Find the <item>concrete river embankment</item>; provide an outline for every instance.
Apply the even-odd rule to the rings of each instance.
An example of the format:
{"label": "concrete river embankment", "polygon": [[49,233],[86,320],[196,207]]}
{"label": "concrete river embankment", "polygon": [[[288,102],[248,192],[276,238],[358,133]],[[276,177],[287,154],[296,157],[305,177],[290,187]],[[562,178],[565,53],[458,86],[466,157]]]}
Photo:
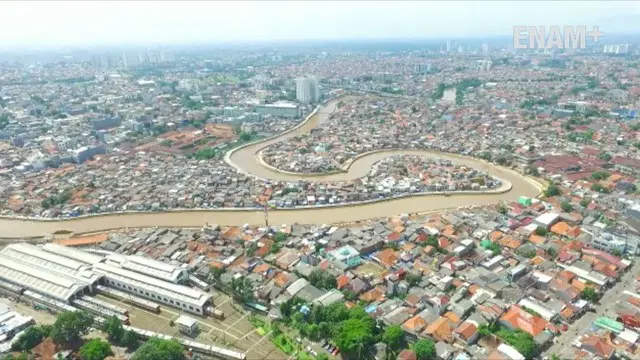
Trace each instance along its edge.
{"label": "concrete river embankment", "polygon": [[[541,185],[511,170],[473,158],[451,154],[412,149],[408,150],[379,151],[363,155],[354,160],[345,171],[326,175],[308,175],[310,181],[347,181],[366,175],[372,165],[386,157],[400,153],[427,156],[435,156],[450,160],[455,163],[467,165],[487,172],[503,181],[505,185],[499,189],[483,193],[477,192],[442,194],[425,194],[350,205],[270,210],[268,219],[272,224],[349,222],[373,218],[386,217],[404,213],[414,213],[429,212],[465,206],[479,206],[514,200],[521,196],[537,196],[541,189]],[[213,210],[179,210],[159,212],[131,212],[93,215],[67,219],[41,219],[10,217],[0,218],[0,238],[12,238],[41,236],[60,230],[69,230],[77,234],[122,228],[159,226],[164,227],[201,227],[205,222],[225,225],[264,224],[264,213],[257,209],[215,209]],[[258,156],[259,152],[268,146],[308,132],[328,118],[336,108],[340,98],[329,102],[318,109],[297,127],[278,136],[241,147],[227,154],[226,161],[240,171],[262,179],[286,181],[295,181],[305,177],[305,174],[296,174],[284,173],[263,165]]]}

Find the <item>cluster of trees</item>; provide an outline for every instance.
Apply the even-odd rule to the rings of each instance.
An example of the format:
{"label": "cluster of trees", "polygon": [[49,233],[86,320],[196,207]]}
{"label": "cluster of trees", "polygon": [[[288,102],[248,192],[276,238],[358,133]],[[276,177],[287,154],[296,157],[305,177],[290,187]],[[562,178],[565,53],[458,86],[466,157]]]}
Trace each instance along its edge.
{"label": "cluster of trees", "polygon": [[[387,356],[391,358],[396,356],[399,351],[406,347],[405,333],[400,326],[389,326],[382,330],[360,305],[349,309],[342,303],[336,303],[326,307],[314,305],[306,315],[299,310],[305,302],[297,298],[293,298],[280,305],[280,309],[284,323],[300,331],[301,335],[316,341],[323,339],[329,340],[341,349],[342,354],[351,359],[360,359],[367,358],[372,345],[380,341],[387,345]],[[430,340],[421,340],[414,344],[413,349],[419,360],[428,360],[435,359],[435,344]]]}
{"label": "cluster of trees", "polygon": [[502,247],[496,242],[492,242],[489,248],[492,252],[493,256],[496,256],[502,253]]}
{"label": "cluster of trees", "polygon": [[573,208],[572,204],[568,201],[564,201],[561,203],[561,207],[564,212],[570,212],[574,209]]}
{"label": "cluster of trees", "polygon": [[242,303],[250,303],[254,301],[254,290],[253,285],[248,278],[233,278],[231,284],[231,288],[232,296],[233,300]]}
{"label": "cluster of trees", "polygon": [[313,306],[308,314],[303,314],[299,309],[304,302],[295,297],[284,303],[280,307],[284,322],[296,329],[304,336],[316,341],[322,339],[330,340],[340,348],[342,353],[351,358],[362,359],[369,348],[379,340],[381,335],[373,319],[359,305],[350,309],[346,308],[343,303],[336,303],[326,307],[318,306]]}
{"label": "cluster of trees", "polygon": [[131,358],[131,360],[147,360],[151,359],[174,360],[184,360],[185,358],[183,346],[175,339],[167,340],[156,338],[151,338],[140,347],[136,351]]}
{"label": "cluster of trees", "polygon": [[591,177],[595,180],[602,180],[606,179],[612,175],[609,172],[605,171],[596,171],[592,173]]}
{"label": "cluster of trees", "polygon": [[567,135],[567,139],[570,141],[575,142],[586,142],[592,140],[594,133],[592,130],[588,130],[584,132],[572,132]]}
{"label": "cluster of trees", "polygon": [[498,323],[481,324],[478,329],[479,334],[484,337],[497,336],[513,347],[527,359],[531,359],[535,357],[538,351],[533,337],[529,334],[519,329],[514,331],[501,327]]}
{"label": "cluster of trees", "polygon": [[551,197],[556,196],[561,194],[560,188],[554,183],[552,183],[545,189],[544,194],[547,197]]}
{"label": "cluster of trees", "polygon": [[520,103],[520,107],[524,109],[531,109],[535,106],[546,106],[551,105],[553,101],[550,99],[543,98],[541,99],[528,99],[524,100]]}
{"label": "cluster of trees", "polygon": [[580,295],[582,299],[592,302],[593,302],[597,301],[598,297],[598,295],[595,289],[591,287],[585,287],[582,291]]}
{"label": "cluster of trees", "polygon": [[[28,358],[26,352],[40,343],[45,337],[51,337],[56,344],[65,345],[79,344],[90,329],[94,322],[94,318],[89,313],[82,311],[60,313],[53,325],[31,326],[12,344],[12,351],[23,351],[24,359]],[[132,360],[146,360],[151,359],[184,360],[184,347],[176,340],[164,340],[152,337],[133,354]],[[138,337],[136,333],[130,330],[125,330],[120,320],[114,316],[105,320],[101,330],[109,336],[109,340],[130,348],[138,344]],[[91,339],[82,345],[79,350],[80,357],[84,360],[102,360],[112,354],[110,342],[99,339]]]}
{"label": "cluster of trees", "polygon": [[436,89],[436,90],[432,96],[433,99],[436,100],[440,99],[443,97],[446,86],[444,83],[438,83]]}
{"label": "cluster of trees", "polygon": [[54,206],[63,204],[70,200],[72,195],[70,190],[64,190],[63,192],[57,195],[54,195],[47,198],[41,202],[41,206],[45,209],[48,209]]}
{"label": "cluster of trees", "polygon": [[455,101],[457,105],[461,105],[463,100],[465,91],[469,88],[473,88],[478,87],[482,85],[482,81],[480,79],[476,78],[471,78],[469,79],[465,79],[460,82],[456,85],[456,97]]}
{"label": "cluster of trees", "polygon": [[[12,351],[28,351],[43,341],[44,338],[51,337],[56,344],[63,345],[69,345],[78,344],[81,340],[89,331],[94,322],[93,317],[88,313],[81,310],[76,312],[64,312],[59,314],[54,324],[50,326],[45,325],[29,327],[12,345]],[[101,360],[111,354],[109,343],[96,339],[84,344],[80,349],[80,353],[83,359],[90,360]]]}
{"label": "cluster of trees", "polygon": [[492,156],[491,152],[487,151],[484,151],[478,155],[478,157],[487,161],[491,161],[492,157]]}
{"label": "cluster of trees", "polygon": [[539,236],[546,236],[548,234],[548,230],[545,228],[541,226],[538,226],[535,230],[535,234]]}
{"label": "cluster of trees", "polygon": [[214,148],[207,148],[199,150],[192,155],[195,159],[199,160],[203,160],[210,159],[216,157],[218,153],[216,149]]}
{"label": "cluster of trees", "polygon": [[113,316],[106,319],[106,320],[102,327],[102,331],[108,335],[109,339],[122,345],[128,347],[132,347],[137,344],[138,340],[137,334],[132,330],[125,330],[121,321],[117,317]]}
{"label": "cluster of trees", "polygon": [[79,353],[80,357],[84,360],[102,360],[109,356],[113,354],[109,343],[103,340],[95,338],[97,339],[92,339],[86,343],[79,349]]}
{"label": "cluster of trees", "polygon": [[253,139],[253,134],[249,132],[241,132],[239,136],[240,140],[247,142]]}
{"label": "cluster of trees", "polygon": [[10,116],[9,115],[5,113],[0,115],[0,130],[3,130],[8,125],[10,118]]}
{"label": "cluster of trees", "polygon": [[591,190],[601,193],[607,194],[611,191],[607,188],[598,183],[596,183],[591,186]]}
{"label": "cluster of trees", "polygon": [[331,289],[335,289],[337,286],[337,282],[335,278],[327,272],[320,269],[316,269],[311,272],[308,279],[310,284],[319,288],[328,290]]}
{"label": "cluster of trees", "polygon": [[604,161],[608,161],[607,162],[612,160],[612,155],[610,153],[606,152],[601,152],[598,156],[598,158]]}

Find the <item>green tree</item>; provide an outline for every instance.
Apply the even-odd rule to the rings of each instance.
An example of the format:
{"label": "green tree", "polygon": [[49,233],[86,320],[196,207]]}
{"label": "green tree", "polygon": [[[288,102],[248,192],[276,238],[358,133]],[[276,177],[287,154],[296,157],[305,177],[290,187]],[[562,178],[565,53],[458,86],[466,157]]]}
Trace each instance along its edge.
{"label": "green tree", "polygon": [[123,336],[125,331],[122,324],[121,320],[116,316],[112,316],[107,318],[102,327],[102,331],[108,335],[109,339],[114,340],[120,340]]}
{"label": "green tree", "polygon": [[250,141],[252,138],[253,137],[251,133],[247,132],[242,132],[239,137],[240,139],[241,140],[247,142],[245,141]]}
{"label": "green tree", "polygon": [[526,359],[530,359],[534,358],[536,354],[538,349],[533,338],[530,334],[523,331],[519,329],[512,331],[505,329],[500,329],[497,333],[497,335],[509,344],[518,350]]}
{"label": "green tree", "polygon": [[185,359],[184,350],[183,346],[175,339],[169,340],[165,340],[154,337],[145,342],[133,355],[131,359],[134,360],[181,360]]}
{"label": "green tree", "polygon": [[248,303],[253,302],[254,298],[253,290],[253,285],[250,280],[251,279],[245,278],[238,279],[233,279],[231,284],[233,296],[234,299],[243,303]]}
{"label": "green tree", "polygon": [[329,358],[327,354],[323,352],[322,352],[317,355],[319,356],[316,356],[316,360],[329,360]]}
{"label": "green tree", "polygon": [[11,348],[14,351],[26,351],[31,349],[40,343],[47,335],[48,337],[48,332],[43,327],[37,326],[32,326],[27,329],[12,343]]}
{"label": "green tree", "polygon": [[495,160],[496,163],[503,166],[507,164],[508,161],[507,161],[506,157],[502,156],[498,156]]}
{"label": "green tree", "polygon": [[602,180],[606,179],[611,175],[609,172],[605,171],[596,171],[592,173],[591,177],[596,180]]}
{"label": "green tree", "polygon": [[112,354],[111,347],[109,343],[100,339],[92,339],[81,347],[79,351],[80,357],[84,360],[103,360],[108,356]]}
{"label": "green tree", "polygon": [[131,330],[126,330],[120,340],[120,343],[124,346],[130,348],[134,347],[137,344],[138,340],[138,335],[135,331]]}
{"label": "green tree", "polygon": [[341,351],[345,353],[360,359],[364,351],[374,343],[374,336],[373,332],[374,328],[373,319],[357,318],[351,318],[342,323],[338,332],[337,336],[334,340]]}
{"label": "green tree", "polygon": [[287,240],[288,236],[286,233],[281,232],[277,232],[274,236],[274,240],[277,242],[283,242]]}
{"label": "green tree", "polygon": [[561,204],[561,207],[564,212],[571,212],[573,209],[573,207],[571,203],[567,201],[563,201]]}
{"label": "green tree", "polygon": [[479,158],[483,159],[487,161],[491,161],[492,157],[492,155],[489,151],[485,151],[481,153],[480,152]]}
{"label": "green tree", "polygon": [[225,269],[224,267],[212,266],[210,268],[210,272],[216,282],[219,281],[222,275],[225,271]]}
{"label": "green tree", "polygon": [[324,289],[332,289],[336,288],[337,284],[337,280],[333,276],[326,272],[320,269],[315,269],[317,270],[313,270],[309,276],[309,282],[314,286]]}
{"label": "green tree", "polygon": [[605,194],[610,192],[611,191],[600,184],[598,183],[596,183],[591,186],[591,190],[601,193],[605,193]]}
{"label": "green tree", "polygon": [[418,285],[422,280],[422,276],[409,273],[405,278],[405,279],[411,288],[412,287]]}
{"label": "green tree", "polygon": [[84,311],[77,311],[75,312],[63,312],[58,315],[55,322],[52,327],[50,335],[54,342],[58,344],[67,344],[75,342],[81,339],[81,337],[87,334],[94,321],[93,317],[88,313]]}
{"label": "green tree", "polygon": [[585,287],[580,294],[582,299],[589,301],[594,302],[598,299],[598,295],[594,288],[592,287]]}
{"label": "green tree", "polygon": [[612,250],[612,254],[615,256],[619,257],[623,255],[623,251],[617,248],[616,248]]}
{"label": "green tree", "polygon": [[598,156],[598,158],[604,161],[610,161],[612,159],[612,155],[610,153],[606,152],[601,152]]}
{"label": "green tree", "polygon": [[415,352],[417,360],[436,360],[436,352],[435,345],[433,341],[429,339],[421,339],[416,342],[413,346],[413,351]]}
{"label": "green tree", "polygon": [[560,188],[555,184],[553,183],[551,183],[544,192],[545,196],[549,197],[556,196],[561,194]]}
{"label": "green tree", "polygon": [[508,210],[507,207],[501,204],[502,205],[499,205],[497,209],[498,213],[503,214],[503,215],[507,214]]}
{"label": "green tree", "polygon": [[274,254],[280,251],[281,247],[277,242],[275,243],[273,243],[270,248],[270,253]]}
{"label": "green tree", "polygon": [[29,354],[25,352],[21,352],[21,353],[16,355],[12,354],[7,354],[3,356],[0,357],[0,360],[34,360],[35,358],[34,356]]}
{"label": "green tree", "polygon": [[586,207],[590,204],[591,200],[588,198],[583,198],[582,200],[581,198],[580,204],[582,207]]}
{"label": "green tree", "polygon": [[502,252],[502,248],[497,242],[493,242],[488,249],[492,251],[493,255],[494,257]]}
{"label": "green tree", "polygon": [[387,346],[387,348],[395,352],[401,349],[404,343],[404,332],[398,324],[393,326],[388,326],[384,331],[382,336],[382,340]]}
{"label": "green tree", "polygon": [[548,232],[547,229],[541,226],[538,226],[535,230],[535,234],[539,236],[546,236]]}

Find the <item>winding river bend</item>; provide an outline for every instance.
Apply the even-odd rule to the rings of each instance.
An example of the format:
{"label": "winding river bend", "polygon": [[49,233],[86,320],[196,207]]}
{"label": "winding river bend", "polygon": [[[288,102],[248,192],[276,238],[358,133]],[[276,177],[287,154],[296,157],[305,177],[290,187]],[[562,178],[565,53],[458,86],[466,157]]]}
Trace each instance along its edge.
{"label": "winding river bend", "polygon": [[[419,150],[403,150],[375,152],[358,157],[344,172],[327,175],[306,175],[282,173],[263,165],[259,158],[258,153],[267,146],[306,133],[326,120],[335,109],[340,100],[336,99],[329,102],[320,108],[297,127],[276,137],[247,145],[227,154],[226,161],[240,171],[263,179],[289,181],[296,180],[307,176],[315,181],[340,181],[351,180],[366,175],[373,164],[389,156],[399,154],[411,154],[425,156],[435,156],[485,171],[498,178],[502,179],[505,184],[504,188],[484,193],[452,193],[448,196],[437,194],[427,194],[352,205],[269,210],[269,220],[271,224],[312,223],[338,223],[393,216],[403,213],[418,213],[431,212],[465,206],[479,206],[493,204],[500,201],[512,201],[521,196],[537,196],[541,190],[541,185],[511,170],[475,159],[458,155]],[[215,210],[180,210],[148,213],[132,212],[96,215],[65,219],[0,218],[0,238],[38,237],[61,230],[67,230],[77,233],[87,233],[129,227],[201,227],[205,222],[226,225],[264,224],[264,215],[262,211],[253,209],[217,209]]]}

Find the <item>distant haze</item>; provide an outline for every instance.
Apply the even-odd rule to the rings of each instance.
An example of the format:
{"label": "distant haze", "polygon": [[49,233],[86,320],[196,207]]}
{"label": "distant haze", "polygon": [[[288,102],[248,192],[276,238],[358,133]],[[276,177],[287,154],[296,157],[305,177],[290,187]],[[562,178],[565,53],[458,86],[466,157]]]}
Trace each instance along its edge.
{"label": "distant haze", "polygon": [[257,2],[245,1],[226,2],[222,1],[142,1],[42,2],[28,1],[16,2],[0,1],[0,48],[73,45],[103,45],[202,43],[242,41],[325,39],[398,39],[478,37],[496,35],[510,35],[514,25],[540,26],[547,25],[598,25],[603,32],[632,33],[640,32],[640,3],[633,1],[574,1],[560,2],[518,1],[473,2],[455,1],[444,2],[428,1],[389,2],[375,1],[333,2],[329,1],[261,1]]}

